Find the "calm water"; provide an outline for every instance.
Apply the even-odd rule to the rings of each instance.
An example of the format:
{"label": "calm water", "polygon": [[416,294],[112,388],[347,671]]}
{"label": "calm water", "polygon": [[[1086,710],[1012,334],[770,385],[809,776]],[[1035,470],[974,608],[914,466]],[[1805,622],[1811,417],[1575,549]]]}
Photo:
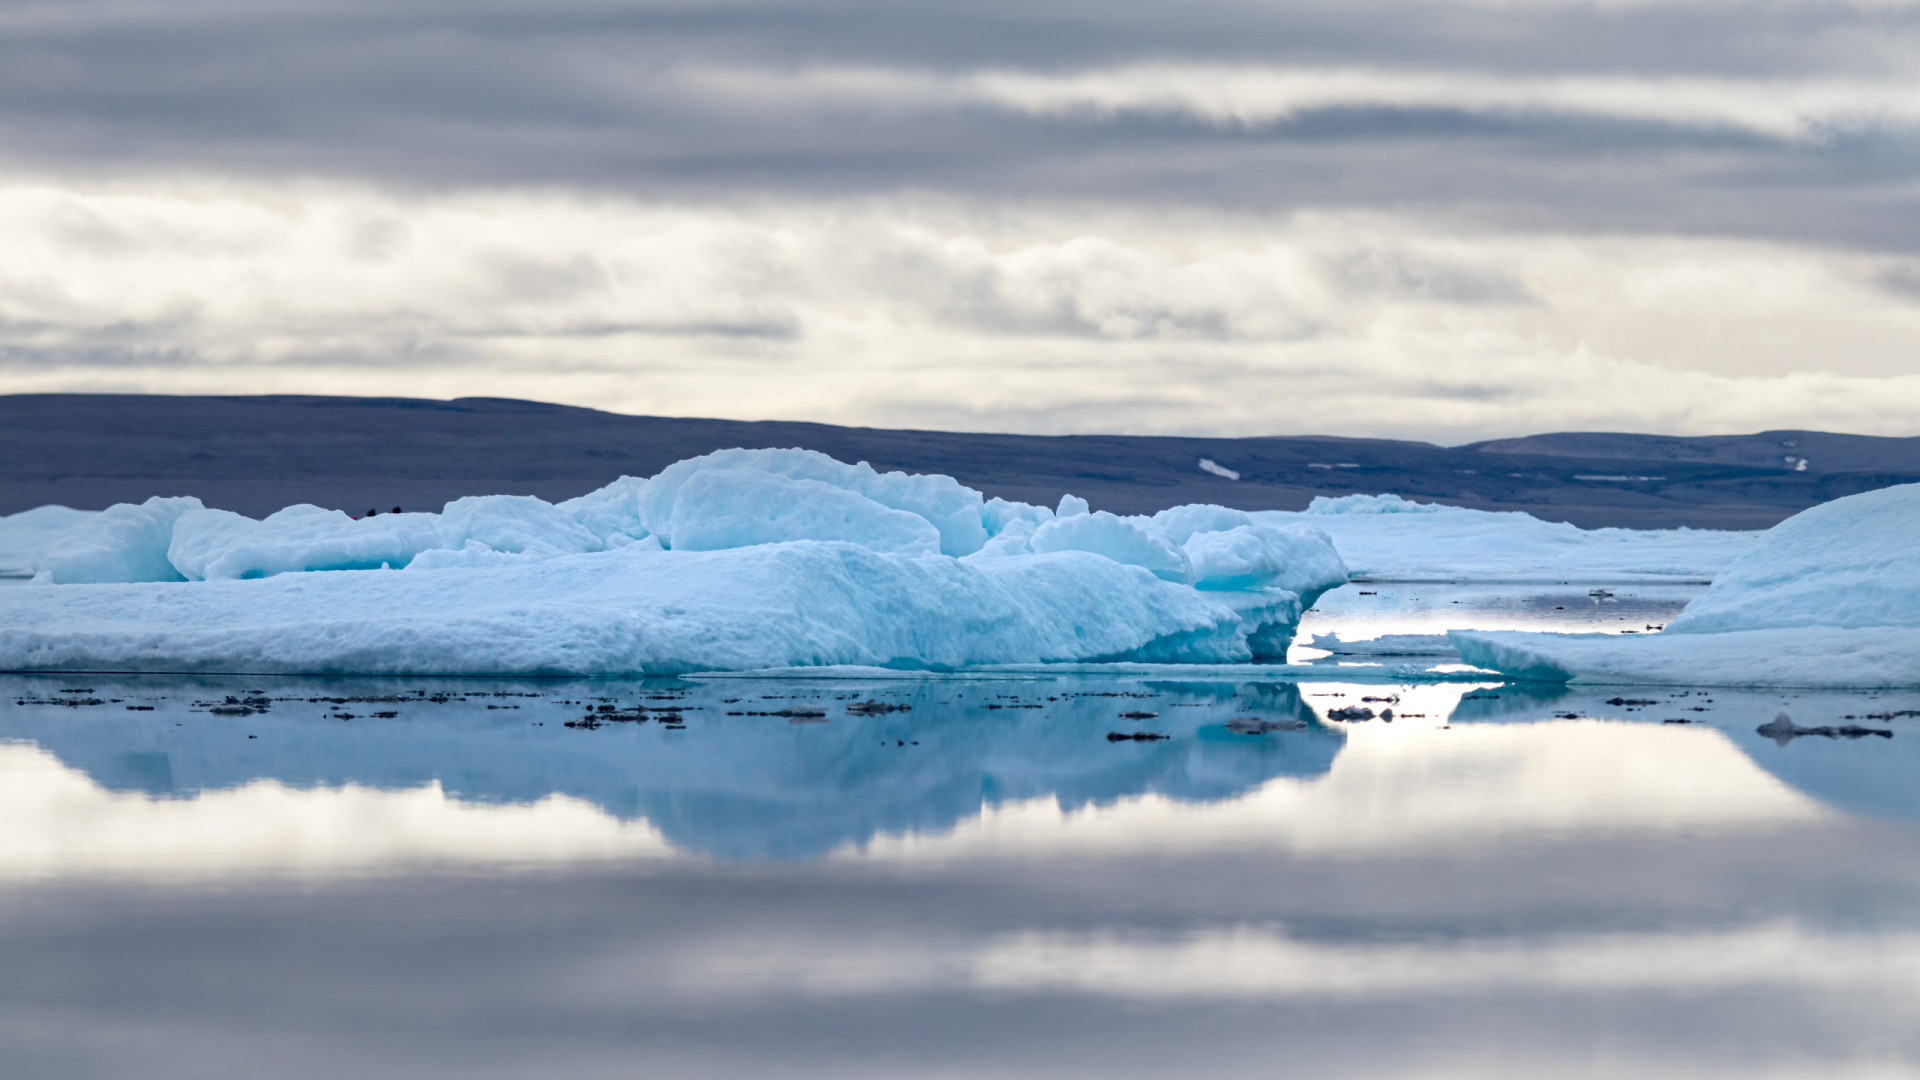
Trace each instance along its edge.
{"label": "calm water", "polygon": [[[406,1076],[1165,1076],[1920,1075],[1920,693],[1572,692],[1494,683],[1386,685],[1328,679],[1249,681],[1098,677],[755,679],[554,682],[18,677],[0,679],[0,1049],[6,1076],[275,1077]],[[1389,599],[1333,593],[1312,617],[1347,638],[1458,626],[1659,624],[1684,600],[1620,588],[1612,603],[1406,585]],[[1780,713],[1835,734],[1772,739],[1755,730]]]}

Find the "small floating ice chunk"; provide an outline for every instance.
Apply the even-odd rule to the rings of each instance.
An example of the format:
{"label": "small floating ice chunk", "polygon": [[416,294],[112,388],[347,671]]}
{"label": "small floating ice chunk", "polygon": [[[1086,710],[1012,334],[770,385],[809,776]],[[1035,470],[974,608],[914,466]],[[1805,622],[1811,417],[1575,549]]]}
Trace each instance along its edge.
{"label": "small floating ice chunk", "polygon": [[1198,463],[1199,470],[1231,481],[1238,481],[1241,474],[1237,471],[1225,467],[1208,458],[1201,458]]}

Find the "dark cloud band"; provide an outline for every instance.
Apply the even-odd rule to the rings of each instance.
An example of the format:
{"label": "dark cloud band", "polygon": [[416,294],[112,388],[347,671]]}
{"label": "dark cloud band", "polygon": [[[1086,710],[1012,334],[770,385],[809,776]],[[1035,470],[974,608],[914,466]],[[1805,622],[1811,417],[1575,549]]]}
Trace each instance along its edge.
{"label": "dark cloud band", "polygon": [[1026,199],[1090,199],[1281,212],[1320,207],[1412,209],[1502,225],[1764,237],[1895,252],[1920,251],[1920,158],[1910,61],[1920,49],[1920,9],[1833,4],[1503,5],[1397,3],[1280,5],[741,3],[734,4],[237,2],[147,3],[0,3],[0,163],[34,173],[308,176],[442,187],[557,186],[652,198],[869,195],[911,192]]}

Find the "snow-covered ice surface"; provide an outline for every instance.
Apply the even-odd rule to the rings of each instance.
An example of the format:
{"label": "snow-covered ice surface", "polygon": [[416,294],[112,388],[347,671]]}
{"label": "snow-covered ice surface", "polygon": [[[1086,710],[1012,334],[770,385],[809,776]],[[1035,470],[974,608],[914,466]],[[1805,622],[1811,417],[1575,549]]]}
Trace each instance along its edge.
{"label": "snow-covered ice surface", "polygon": [[1348,576],[1327,537],[1305,525],[1274,526],[1219,507],[1182,507],[1151,518],[1117,518],[1068,495],[1057,510],[984,498],[947,477],[887,473],[798,450],[728,450],[675,464],[651,479],[628,478],[558,506],[520,495],[460,498],[440,512],[379,515],[360,520],[312,506],[294,506],[257,521],[182,496],[87,515],[37,548],[35,585],[0,594],[0,669],[71,670],[604,675],[825,665],[949,668],[991,664],[1112,661],[1214,663],[1283,658],[1302,609]]}
{"label": "snow-covered ice surface", "polygon": [[1581,529],[1566,523],[1548,522],[1520,512],[1492,512],[1413,502],[1390,494],[1316,498],[1305,512],[1259,512],[1251,515],[1258,522],[1280,525],[1308,524],[1328,534],[1355,576],[1378,581],[1482,582],[1506,584],[1707,582],[1756,543],[1761,533],[1686,529],[1663,530]]}
{"label": "snow-covered ice surface", "polygon": [[1611,684],[1833,687],[1920,687],[1920,492],[1920,485],[1901,485],[1844,498],[1809,509],[1779,524],[1729,567],[1661,633],[1636,636],[1539,634],[1519,632],[1454,631],[1450,637],[1465,661],[1521,678]]}
{"label": "snow-covered ice surface", "polygon": [[1279,590],[1248,596],[1240,606],[1088,552],[973,561],[882,554],[856,545],[801,541],[719,552],[672,552],[632,548],[525,564],[422,572],[352,571],[170,586],[145,584],[7,590],[0,598],[0,665],[10,669],[495,674],[624,674],[835,664],[949,667],[1005,662],[1092,660],[1230,661],[1251,659],[1250,644],[1269,626],[1289,634],[1300,609],[1294,594]]}

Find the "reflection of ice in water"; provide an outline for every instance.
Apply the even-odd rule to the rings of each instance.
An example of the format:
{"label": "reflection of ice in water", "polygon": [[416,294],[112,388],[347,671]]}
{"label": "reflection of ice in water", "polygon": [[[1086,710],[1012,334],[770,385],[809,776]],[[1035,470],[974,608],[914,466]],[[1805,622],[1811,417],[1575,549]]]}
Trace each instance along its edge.
{"label": "reflection of ice in water", "polygon": [[[569,864],[674,854],[801,858],[828,853],[857,860],[997,857],[1036,853],[1300,850],[1346,852],[1445,847],[1549,830],[1625,832],[1810,819],[1819,810],[1756,767],[1717,731],[1592,722],[1483,726],[1451,724],[1472,684],[1406,686],[1330,683],[1253,687],[1130,680],[1024,680],[916,683],[914,711],[877,719],[844,715],[851,692],[808,691],[836,711],[829,723],[796,725],[777,717],[702,717],[681,732],[643,724],[588,731],[560,727],[580,705],[542,713],[528,700],[510,722],[476,702],[382,722],[268,714],[227,719],[185,709],[80,723],[68,708],[37,731],[48,747],[17,743],[0,751],[1,870],[14,879],[102,874],[150,877],[292,873],[323,876],[431,864]],[[730,680],[680,701],[761,705],[761,712],[789,702],[792,686]],[[1242,736],[1224,722],[1246,712],[1307,722],[1304,730]],[[1328,722],[1328,712],[1369,700],[1396,718]],[[1112,744],[1104,734],[1113,729],[1167,732],[1164,742]],[[15,734],[36,711],[7,703]]]}
{"label": "reflection of ice in water", "polygon": [[[0,950],[0,1026],[9,1049],[77,1075],[148,1075],[159,1060],[181,1075],[371,1075],[402,1059],[416,1075],[999,1075],[1072,1071],[1101,1076],[1270,1075],[1275,1061],[1333,1076],[1920,1073],[1920,894],[1910,874],[1920,838],[1839,814],[1793,788],[1743,732],[1778,711],[1724,692],[1622,707],[1590,694],[1479,684],[1219,683],[1182,679],[1036,677],[888,682],[720,680],[678,694],[685,727],[612,721],[595,730],[558,727],[601,697],[646,701],[657,690],[628,683],[435,683],[446,703],[327,707],[288,690],[264,715],[218,716],[167,701],[216,701],[257,684],[151,680],[8,679],[0,712],[1,897]],[[1813,695],[1784,704],[1806,723],[1907,702]],[[1367,697],[1393,697],[1394,721],[1337,722],[1326,717]],[[1301,721],[1309,730],[1240,737],[1225,726],[1238,714]],[[15,705],[84,685],[111,708]],[[824,724],[725,714],[797,705],[830,712]],[[853,718],[849,703],[910,695],[913,712]],[[1122,727],[1171,735],[1165,742],[1107,742]],[[459,689],[544,693],[545,697],[459,699]]]}
{"label": "reflection of ice in water", "polygon": [[[1471,697],[1453,712],[1456,723],[1488,722],[1534,724],[1549,717],[1574,716],[1671,725],[1710,725],[1764,770],[1822,804],[1844,812],[1892,820],[1920,821],[1920,710],[1920,692],[1908,690],[1844,691],[1645,687],[1621,688],[1512,684],[1495,693]],[[1852,731],[1856,737],[1808,735],[1785,741],[1761,732],[1784,712],[1801,728]]]}
{"label": "reflection of ice in water", "polygon": [[[1018,677],[797,683],[733,679],[688,683],[605,682],[536,684],[270,680],[216,681],[88,678],[85,695],[64,692],[65,677],[16,680],[0,711],[0,737],[30,739],[107,790],[156,796],[156,815],[181,802],[226,798],[245,788],[270,811],[299,789],[404,791],[429,802],[444,796],[470,804],[544,804],[561,797],[616,820],[644,821],[680,850],[731,859],[808,858],[885,833],[939,832],[989,806],[1045,799],[1067,811],[1152,794],[1180,803],[1234,798],[1275,777],[1324,774],[1344,738],[1340,730],[1306,722],[1305,705],[1291,684]],[[1277,722],[1264,734],[1239,734],[1226,725],[1248,715]],[[804,724],[785,716],[804,704]],[[475,814],[460,820],[507,821]]]}

